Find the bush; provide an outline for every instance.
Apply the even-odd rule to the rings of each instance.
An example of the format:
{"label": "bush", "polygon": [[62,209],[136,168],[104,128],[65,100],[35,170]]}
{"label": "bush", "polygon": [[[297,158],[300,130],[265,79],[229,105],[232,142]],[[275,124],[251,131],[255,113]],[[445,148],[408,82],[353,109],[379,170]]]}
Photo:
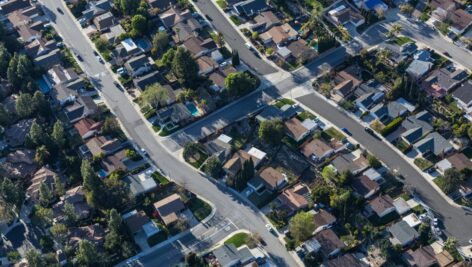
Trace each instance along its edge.
{"label": "bush", "polygon": [[391,133],[397,129],[401,124],[403,120],[403,118],[402,117],[398,117],[396,118],[388,124],[385,127],[381,132],[382,135],[385,136],[389,135]]}

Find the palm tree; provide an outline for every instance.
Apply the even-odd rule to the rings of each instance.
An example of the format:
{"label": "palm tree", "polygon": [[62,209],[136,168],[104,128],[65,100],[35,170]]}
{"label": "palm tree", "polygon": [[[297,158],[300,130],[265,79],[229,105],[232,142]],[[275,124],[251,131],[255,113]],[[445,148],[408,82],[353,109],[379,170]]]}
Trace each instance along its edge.
{"label": "palm tree", "polygon": [[402,26],[400,24],[396,23],[392,25],[388,33],[389,36],[392,37],[393,37],[400,33],[402,29]]}

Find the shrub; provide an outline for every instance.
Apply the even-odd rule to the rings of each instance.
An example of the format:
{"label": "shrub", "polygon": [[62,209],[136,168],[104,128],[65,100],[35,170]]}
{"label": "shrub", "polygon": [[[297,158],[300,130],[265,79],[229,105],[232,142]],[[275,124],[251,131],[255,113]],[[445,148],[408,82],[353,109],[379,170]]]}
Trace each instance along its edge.
{"label": "shrub", "polygon": [[382,135],[385,136],[389,135],[391,133],[397,129],[401,124],[403,120],[403,118],[402,117],[398,117],[396,118],[388,124],[385,127],[381,132]]}

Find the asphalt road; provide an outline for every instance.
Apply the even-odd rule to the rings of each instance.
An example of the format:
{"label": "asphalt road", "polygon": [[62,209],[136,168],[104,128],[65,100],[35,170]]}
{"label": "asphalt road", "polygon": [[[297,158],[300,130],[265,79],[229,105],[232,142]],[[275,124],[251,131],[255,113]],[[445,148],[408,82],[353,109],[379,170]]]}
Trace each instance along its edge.
{"label": "asphalt road", "polygon": [[[266,249],[277,266],[298,266],[294,260],[277,238],[268,232],[265,227],[266,223],[263,216],[258,209],[249,206],[236,194],[224,187],[215,184],[169,153],[158,143],[153,132],[142,120],[139,114],[124,93],[120,91],[114,86],[111,74],[105,66],[97,61],[94,55],[92,46],[75,22],[73,17],[66,11],[63,16],[56,10],[59,8],[65,11],[66,7],[63,1],[53,0],[42,0],[47,15],[51,18],[53,26],[63,38],[65,43],[82,56],[83,60],[80,64],[88,76],[92,77],[92,82],[97,88],[128,134],[131,142],[133,142],[146,150],[155,164],[161,168],[167,175],[189,190],[204,197],[215,205],[220,218],[229,219],[238,229],[246,229],[260,235],[267,243]],[[162,262],[158,260],[159,266],[171,266],[173,262]],[[160,250],[148,257],[150,258],[158,257]],[[174,255],[170,253],[170,257],[166,256],[165,258],[175,260]],[[209,239],[208,245],[217,241]],[[195,240],[200,239],[198,236],[194,236]]]}
{"label": "asphalt road", "polygon": [[254,70],[260,74],[264,75],[272,73],[277,72],[277,69],[273,67],[269,64],[263,60],[255,56],[245,45],[245,41],[232,25],[219,10],[210,0],[198,0],[193,3],[204,13],[212,19],[210,21],[217,31],[223,34],[224,40],[228,43],[230,47],[238,52],[241,60],[243,61]]}

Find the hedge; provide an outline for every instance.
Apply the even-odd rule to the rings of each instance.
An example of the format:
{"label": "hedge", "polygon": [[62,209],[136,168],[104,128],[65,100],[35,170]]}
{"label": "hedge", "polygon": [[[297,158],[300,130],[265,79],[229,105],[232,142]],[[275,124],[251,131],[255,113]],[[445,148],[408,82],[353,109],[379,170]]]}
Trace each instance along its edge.
{"label": "hedge", "polygon": [[381,132],[382,136],[386,136],[388,135],[397,129],[401,124],[403,120],[403,117],[398,117],[393,120],[387,125],[385,127]]}

